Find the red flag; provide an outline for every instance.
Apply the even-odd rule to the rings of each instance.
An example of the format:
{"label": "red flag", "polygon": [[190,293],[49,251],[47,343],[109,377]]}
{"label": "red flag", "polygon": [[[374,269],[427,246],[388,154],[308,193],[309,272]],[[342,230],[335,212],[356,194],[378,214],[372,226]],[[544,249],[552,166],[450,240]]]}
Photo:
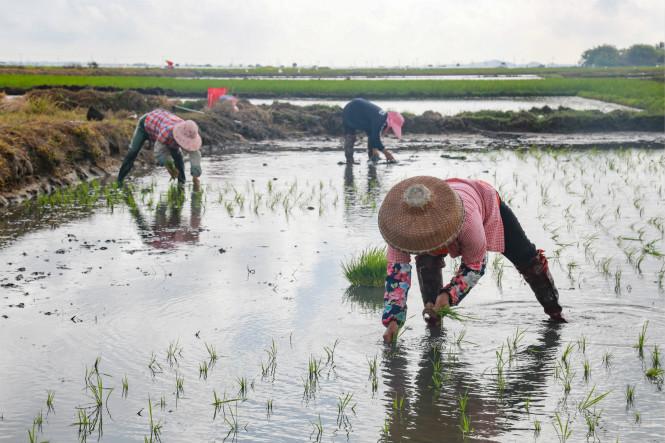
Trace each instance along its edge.
{"label": "red flag", "polygon": [[218,101],[220,97],[226,94],[229,88],[225,88],[221,87],[223,88],[208,88],[207,97],[207,104],[208,108],[210,108]]}

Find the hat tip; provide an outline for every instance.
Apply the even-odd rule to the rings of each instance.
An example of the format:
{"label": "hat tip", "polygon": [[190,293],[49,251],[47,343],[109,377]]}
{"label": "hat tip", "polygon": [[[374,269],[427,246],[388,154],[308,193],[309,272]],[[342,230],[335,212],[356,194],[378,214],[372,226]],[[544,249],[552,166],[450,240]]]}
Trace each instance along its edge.
{"label": "hat tip", "polygon": [[410,186],[404,191],[403,200],[409,207],[422,209],[430,202],[432,196],[431,191],[424,185],[419,183]]}

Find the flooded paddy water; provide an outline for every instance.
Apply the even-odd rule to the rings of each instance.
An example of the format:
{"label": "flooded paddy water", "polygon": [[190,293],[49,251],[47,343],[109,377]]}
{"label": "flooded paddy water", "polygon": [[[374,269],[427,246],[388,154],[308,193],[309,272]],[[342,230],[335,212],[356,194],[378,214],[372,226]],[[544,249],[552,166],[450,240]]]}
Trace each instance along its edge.
{"label": "flooded paddy water", "polygon": [[[417,100],[372,100],[376,104],[386,110],[391,110],[419,115],[427,111],[437,112],[444,116],[452,116],[464,112],[495,111],[524,111],[535,107],[540,108],[547,106],[554,109],[562,106],[576,110],[599,110],[603,112],[610,112],[616,110],[625,110],[640,111],[635,108],[597,100],[571,96],[553,96],[549,97],[509,97],[473,99],[439,99]],[[344,107],[348,100],[307,99],[297,98],[271,99],[259,99],[249,98],[250,102],[255,105],[271,105],[274,101],[285,102],[299,106],[320,105]]]}
{"label": "flooded paddy water", "polygon": [[[343,153],[307,150],[204,156],[203,194],[185,193],[183,201],[169,191],[166,174],[158,172],[133,181],[133,199],[105,197],[77,206],[77,198],[46,199],[5,212],[0,223],[0,441],[26,441],[29,431],[50,442],[91,441],[126,442],[135,441],[244,441],[564,441],[662,441],[665,437],[663,378],[659,356],[665,344],[664,150],[630,149],[617,150],[397,150],[398,164],[369,164],[359,151],[360,164],[352,168],[337,164]],[[368,246],[382,244],[375,217],[383,196],[396,181],[418,174],[480,178],[494,185],[517,215],[532,241],[547,251],[568,324],[550,325],[532,293],[506,259],[491,253],[487,272],[463,303],[460,311],[473,317],[463,322],[445,320],[441,332],[428,329],[418,315],[423,307],[415,277],[406,329],[395,346],[384,346],[381,337],[382,289],[350,290],[339,264]],[[454,264],[448,259],[444,274],[450,277]],[[644,348],[636,347],[644,329]]]}

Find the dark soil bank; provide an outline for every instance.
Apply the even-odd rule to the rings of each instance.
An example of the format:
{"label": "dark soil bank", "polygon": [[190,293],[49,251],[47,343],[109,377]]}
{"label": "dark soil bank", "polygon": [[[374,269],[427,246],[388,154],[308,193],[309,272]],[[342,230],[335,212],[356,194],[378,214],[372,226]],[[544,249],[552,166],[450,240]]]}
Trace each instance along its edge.
{"label": "dark soil bank", "polygon": [[[284,103],[256,106],[241,100],[236,111],[226,102],[203,112],[188,112],[172,106],[177,103],[163,97],[144,95],[134,91],[108,92],[92,90],[43,89],[31,91],[22,98],[10,100],[0,98],[0,205],[52,190],[56,187],[98,175],[114,174],[124,156],[138,115],[158,107],[171,108],[186,118],[190,118],[198,122],[205,145],[223,149],[239,143],[272,139],[283,139],[304,136],[340,136],[342,132],[341,108],[316,105],[302,107]],[[544,107],[520,112],[490,112],[468,113],[446,118],[435,112],[426,112],[419,116],[405,114],[404,134],[437,134],[457,132],[520,132],[553,133],[620,131],[665,131],[663,116],[617,111],[605,114],[599,111],[577,111]],[[100,111],[104,121],[86,121],[85,116],[91,106]],[[186,105],[201,108],[203,102],[193,102]],[[141,159],[148,159],[149,153],[143,152]]]}

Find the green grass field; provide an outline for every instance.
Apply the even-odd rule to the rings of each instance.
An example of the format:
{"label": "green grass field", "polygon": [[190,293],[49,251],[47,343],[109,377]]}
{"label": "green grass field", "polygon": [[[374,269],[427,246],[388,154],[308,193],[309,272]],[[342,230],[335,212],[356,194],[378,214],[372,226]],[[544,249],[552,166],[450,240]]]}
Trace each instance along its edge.
{"label": "green grass field", "polygon": [[578,96],[603,100],[636,107],[660,114],[665,111],[665,83],[658,81],[621,78],[547,78],[539,80],[359,80],[348,81],[332,80],[265,80],[237,79],[231,80],[185,79],[162,77],[128,76],[39,75],[0,74],[0,90],[24,91],[41,86],[87,87],[147,90],[161,89],[170,93],[194,96],[204,96],[208,87],[227,87],[236,94],[248,97],[292,97],[349,98],[359,96],[370,98],[400,98],[411,99],[430,98],[522,96]]}
{"label": "green grass field", "polygon": [[14,66],[0,66],[0,74],[8,73],[15,74],[72,75],[117,76],[193,77],[262,76],[305,76],[328,77],[365,76],[371,77],[393,75],[397,76],[416,75],[471,75],[494,76],[535,75],[546,77],[631,77],[661,79],[665,78],[665,67],[650,67],[630,66],[606,68],[573,67],[535,68],[470,68],[410,67],[371,68],[285,67],[270,66],[235,68],[203,67],[181,67],[171,70],[154,67],[108,67],[88,68],[84,67]]}

